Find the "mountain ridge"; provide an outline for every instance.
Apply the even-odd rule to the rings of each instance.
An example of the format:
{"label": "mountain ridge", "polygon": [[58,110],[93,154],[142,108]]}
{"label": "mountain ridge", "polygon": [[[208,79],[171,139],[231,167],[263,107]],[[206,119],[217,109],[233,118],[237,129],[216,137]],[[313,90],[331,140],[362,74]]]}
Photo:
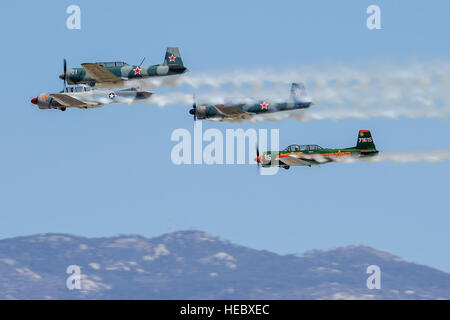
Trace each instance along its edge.
{"label": "mountain ridge", "polygon": [[[437,269],[406,261],[398,256],[366,246],[353,246],[340,247],[329,250],[312,250],[301,255],[293,254],[282,255],[265,250],[251,249],[210,235],[200,230],[182,230],[150,238],[134,234],[91,238],[61,233],[46,233],[0,240],[0,299],[308,299],[450,299],[450,274]],[[381,290],[369,290],[365,284],[369,276],[366,272],[368,265],[378,265],[381,270]],[[81,290],[69,290],[66,286],[67,279],[70,275],[65,272],[70,264],[81,268]]]}

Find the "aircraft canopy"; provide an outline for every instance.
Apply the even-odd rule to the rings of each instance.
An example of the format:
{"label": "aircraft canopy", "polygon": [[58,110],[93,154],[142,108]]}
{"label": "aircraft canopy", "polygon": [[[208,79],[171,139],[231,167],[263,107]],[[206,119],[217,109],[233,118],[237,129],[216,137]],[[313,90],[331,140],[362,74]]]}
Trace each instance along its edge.
{"label": "aircraft canopy", "polygon": [[128,64],[122,61],[120,62],[97,62],[97,64],[102,65],[104,67],[122,67],[128,65]]}
{"label": "aircraft canopy", "polygon": [[297,152],[310,151],[314,151],[318,149],[321,149],[321,147],[317,145],[298,145],[294,144],[289,146],[284,150],[282,151],[291,152]]}

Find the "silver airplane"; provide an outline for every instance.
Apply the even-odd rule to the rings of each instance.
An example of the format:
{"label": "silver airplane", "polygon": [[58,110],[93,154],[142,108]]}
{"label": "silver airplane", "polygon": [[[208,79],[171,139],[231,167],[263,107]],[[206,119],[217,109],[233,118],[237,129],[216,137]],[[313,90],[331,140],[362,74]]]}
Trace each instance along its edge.
{"label": "silver airplane", "polygon": [[78,86],[74,87],[66,87],[59,93],[43,93],[31,100],[31,103],[37,105],[41,109],[57,109],[64,111],[68,108],[80,108],[84,109],[101,107],[101,106],[115,103],[130,104],[138,103],[143,100],[148,99],[153,93],[149,91],[141,91],[134,88],[115,90],[106,90],[94,89],[84,86]]}

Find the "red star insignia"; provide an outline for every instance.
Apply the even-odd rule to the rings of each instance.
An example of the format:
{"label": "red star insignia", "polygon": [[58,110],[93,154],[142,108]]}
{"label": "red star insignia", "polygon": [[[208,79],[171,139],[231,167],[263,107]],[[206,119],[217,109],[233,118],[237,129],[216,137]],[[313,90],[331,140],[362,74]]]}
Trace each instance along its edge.
{"label": "red star insignia", "polygon": [[135,73],[135,75],[140,74],[141,74],[141,69],[139,67],[135,67],[137,68],[133,69]]}
{"label": "red star insignia", "polygon": [[169,58],[170,62],[175,62],[176,57],[172,54]]}
{"label": "red star insignia", "polygon": [[261,109],[264,110],[265,109],[266,111],[269,105],[268,103],[264,102],[259,105],[261,105]]}
{"label": "red star insignia", "polygon": [[200,105],[200,110],[205,111],[206,110],[206,106],[202,105],[201,107]]}

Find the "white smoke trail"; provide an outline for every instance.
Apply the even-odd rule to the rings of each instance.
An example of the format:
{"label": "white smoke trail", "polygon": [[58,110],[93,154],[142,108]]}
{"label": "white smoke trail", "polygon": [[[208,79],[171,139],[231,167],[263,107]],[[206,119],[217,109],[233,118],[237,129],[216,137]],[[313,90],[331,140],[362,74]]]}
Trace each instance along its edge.
{"label": "white smoke trail", "polygon": [[218,71],[212,71],[208,73],[189,74],[176,78],[174,85],[179,86],[185,84],[195,88],[199,88],[203,86],[208,86],[214,88],[219,88],[228,84],[238,87],[249,85],[258,89],[266,83],[287,84],[294,82],[302,81],[320,88],[327,88],[331,85],[336,88],[349,86],[362,87],[378,83],[383,86],[391,84],[405,84],[412,81],[422,86],[426,85],[435,78],[440,81],[445,81],[449,85],[449,80],[450,62],[437,61],[425,63],[417,62],[412,62],[408,64],[373,62],[369,65],[355,65],[347,66],[343,65],[335,66],[316,66],[300,68],[291,68],[284,70],[276,69],[237,70],[224,72]]}
{"label": "white smoke trail", "polygon": [[154,94],[149,98],[145,100],[141,101],[150,104],[155,104],[159,106],[160,107],[164,107],[168,105],[175,105],[192,106],[192,105],[194,101],[193,94],[190,94],[178,92],[172,92],[174,93],[166,94]]}
{"label": "white smoke trail", "polygon": [[[319,104],[313,97],[314,105],[307,109],[264,114],[253,116],[249,121],[253,122],[270,121],[279,121],[290,118],[305,122],[312,120],[340,120],[350,118],[362,119],[379,118],[385,118],[394,119],[403,117],[415,119],[422,118],[445,118],[450,116],[450,103],[446,102],[442,105],[431,104],[426,106],[411,102],[407,99],[394,105],[383,105],[382,101],[375,106],[363,106],[349,103],[347,106],[335,105],[331,102],[326,104]],[[182,105],[188,107],[192,106],[194,100],[192,94],[175,92],[168,94],[155,94],[145,102],[152,104],[156,104],[161,107],[172,105]],[[229,103],[255,103],[256,100],[251,98],[236,98],[230,93],[217,94],[212,93],[206,94],[198,94],[196,100],[202,103],[214,104]],[[281,98],[281,95],[274,95],[273,92],[266,92],[267,101],[274,102],[279,102],[286,101],[288,98]],[[450,96],[447,100],[450,102]]]}
{"label": "white smoke trail", "polygon": [[[281,70],[263,70],[233,71],[224,73],[216,72],[178,77],[167,80],[173,86],[188,85],[196,89],[197,101],[208,103],[245,102],[248,98],[267,99],[273,102],[289,100],[289,83],[302,81],[315,104],[311,109],[292,112],[271,114],[255,117],[250,121],[277,121],[287,118],[292,118],[302,121],[330,119],[338,120],[348,118],[366,119],[371,118],[417,118],[448,117],[450,113],[450,63],[445,62],[420,63],[416,62],[405,65],[392,64],[358,67],[353,66],[327,67]],[[163,106],[175,104],[192,105],[192,94],[174,92],[160,95],[156,94],[148,102]],[[150,80],[154,86],[156,80]]]}
{"label": "white smoke trail", "polygon": [[402,117],[415,119],[422,118],[432,118],[436,117],[443,118],[450,116],[450,105],[445,108],[438,108],[436,107],[424,109],[416,108],[409,108],[404,106],[400,106],[394,109],[385,107],[366,109],[356,107],[352,109],[351,107],[343,108],[334,108],[330,106],[326,107],[318,106],[311,106],[309,109],[260,115],[255,116],[248,120],[251,122],[274,121],[280,121],[289,118],[304,122],[312,120],[325,120],[329,119],[334,120],[340,120],[349,118],[362,119],[381,118],[396,119]]}
{"label": "white smoke trail", "polygon": [[359,158],[351,157],[343,157],[334,159],[335,161],[340,162],[349,163],[353,163],[357,161],[372,162],[387,162],[406,163],[423,162],[434,163],[446,161],[450,161],[450,149],[441,149],[439,150],[406,151],[392,152],[381,152],[377,155],[372,157]]}

